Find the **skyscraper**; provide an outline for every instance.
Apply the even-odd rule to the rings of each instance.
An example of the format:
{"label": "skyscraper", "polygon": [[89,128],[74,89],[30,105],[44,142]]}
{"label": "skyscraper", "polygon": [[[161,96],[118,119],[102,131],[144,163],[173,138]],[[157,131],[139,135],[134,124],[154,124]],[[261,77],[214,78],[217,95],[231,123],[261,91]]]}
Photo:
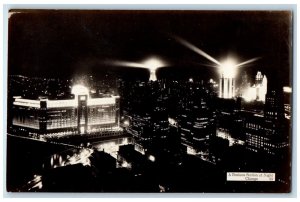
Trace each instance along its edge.
{"label": "skyscraper", "polygon": [[181,140],[182,144],[187,148],[188,153],[192,153],[207,152],[208,148],[208,142],[211,136],[215,135],[216,130],[215,126],[215,122],[212,110],[211,109],[208,104],[209,100],[209,96],[205,92],[205,88],[201,85],[190,83],[191,86],[187,90],[188,94],[184,100],[181,112],[179,115],[179,126],[181,133]]}
{"label": "skyscraper", "polygon": [[263,74],[259,71],[258,70],[255,81],[256,94],[256,98],[254,98],[258,101],[265,101],[265,96],[267,92],[267,79],[266,75],[261,75]]}
{"label": "skyscraper", "polygon": [[246,85],[246,82],[243,80],[248,78],[245,76],[243,76],[242,86],[241,87],[241,96],[247,101],[255,101],[253,100],[265,102],[265,97],[267,93],[267,76],[262,74],[260,71],[258,71],[255,77],[255,84],[251,86],[250,85]]}
{"label": "skyscraper", "polygon": [[264,111],[264,115],[258,114],[254,112],[245,112],[245,125],[246,143],[246,147],[250,150],[256,152],[260,152],[275,156],[281,153],[286,151],[286,149],[289,144],[289,128],[288,120],[285,119],[284,114],[284,109],[282,92],[279,90],[270,89],[266,95],[266,99]]}

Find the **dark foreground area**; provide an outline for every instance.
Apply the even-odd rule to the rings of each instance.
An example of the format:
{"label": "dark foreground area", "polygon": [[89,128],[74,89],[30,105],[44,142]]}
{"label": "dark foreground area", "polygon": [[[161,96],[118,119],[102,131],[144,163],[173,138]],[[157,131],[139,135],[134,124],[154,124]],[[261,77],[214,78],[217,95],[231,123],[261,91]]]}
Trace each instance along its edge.
{"label": "dark foreground area", "polygon": [[[95,151],[89,158],[91,165],[76,164],[59,167],[49,166],[51,161],[50,157],[58,153],[68,153],[68,156],[77,151],[76,149],[64,146],[29,140],[8,136],[7,143],[7,191],[12,192],[26,192],[30,191],[45,192],[196,192],[219,193],[229,192],[230,193],[239,192],[248,193],[265,193],[290,192],[290,165],[287,159],[278,160],[264,158],[258,155],[254,155],[245,151],[240,148],[232,148],[231,150],[224,152],[223,161],[216,165],[212,164],[192,155],[182,155],[181,160],[176,163],[167,160],[154,162],[144,160],[139,154],[135,154],[135,158],[126,155],[128,159],[132,159],[130,168],[125,166],[120,166],[118,160],[106,153],[101,151]],[[232,182],[226,181],[226,172],[276,172],[276,182]],[[124,151],[130,151],[132,145],[127,145]],[[39,182],[42,186],[36,186]]]}

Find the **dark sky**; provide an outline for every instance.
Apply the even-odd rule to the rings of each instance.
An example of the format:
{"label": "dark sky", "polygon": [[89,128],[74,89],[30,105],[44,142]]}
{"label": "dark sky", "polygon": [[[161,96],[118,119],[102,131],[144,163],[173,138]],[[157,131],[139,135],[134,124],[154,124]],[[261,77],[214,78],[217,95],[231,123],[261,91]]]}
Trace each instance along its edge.
{"label": "dark sky", "polygon": [[9,20],[9,49],[8,70],[9,74],[37,75],[49,77],[59,76],[64,77],[70,77],[86,73],[101,77],[109,71],[115,74],[119,74],[134,78],[147,78],[149,73],[145,70],[129,68],[111,65],[110,61],[118,60],[123,61],[140,62],[151,56],[157,56],[164,60],[168,65],[157,73],[160,78],[173,78],[196,76],[203,78],[211,77],[218,78],[216,69],[204,65],[213,63],[183,46],[174,40],[173,36],[178,36],[192,43],[220,61],[229,55],[234,57],[240,62],[256,57],[261,57],[261,59],[240,69],[252,76],[259,70],[266,75],[271,83],[277,83],[282,80],[284,85],[290,84],[291,64],[291,34],[292,30],[290,13],[281,11],[226,11],[93,11],[67,11],[15,10],[21,13],[13,14]]}

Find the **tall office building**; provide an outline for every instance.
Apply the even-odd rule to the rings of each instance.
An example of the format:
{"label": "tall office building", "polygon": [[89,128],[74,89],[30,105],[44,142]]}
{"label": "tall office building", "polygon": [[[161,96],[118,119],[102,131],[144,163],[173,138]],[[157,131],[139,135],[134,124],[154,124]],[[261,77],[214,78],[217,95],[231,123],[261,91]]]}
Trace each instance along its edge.
{"label": "tall office building", "polygon": [[265,101],[265,97],[267,92],[267,79],[266,75],[262,75],[260,71],[258,71],[256,77],[255,83],[256,93],[256,97],[255,99],[259,101]]}
{"label": "tall office building", "polygon": [[258,114],[254,112],[244,112],[245,124],[246,148],[252,151],[257,152],[263,153],[274,156],[286,151],[288,147],[289,143],[289,128],[288,120],[284,116],[284,108],[282,92],[279,90],[269,90],[266,96],[266,100],[265,105],[264,114]]}
{"label": "tall office building", "polygon": [[187,148],[187,152],[192,154],[196,154],[200,152],[207,152],[208,148],[208,142],[211,136],[214,136],[216,131],[215,124],[214,116],[212,111],[208,105],[209,98],[205,93],[205,89],[203,86],[199,86],[195,84],[195,86],[191,86],[187,91],[189,95],[188,94],[184,100],[183,98],[183,103],[181,112],[179,115],[179,127],[181,135],[181,144]]}
{"label": "tall office building", "polygon": [[149,81],[156,81],[157,80],[156,73],[156,69],[150,69],[150,74]]}
{"label": "tall office building", "polygon": [[266,134],[267,137],[271,138],[273,146],[275,150],[279,150],[286,147],[289,141],[289,135],[287,131],[289,131],[288,125],[284,115],[284,111],[283,94],[284,93],[279,90],[271,90],[267,93],[266,97],[265,110],[264,110]]}
{"label": "tall office building", "polygon": [[247,101],[255,101],[253,100],[265,102],[265,98],[267,93],[267,83],[268,83],[266,75],[264,75],[259,71],[258,71],[255,77],[255,84],[251,86],[246,84],[244,81],[245,78],[248,78],[243,76],[243,79],[241,89],[241,96]]}
{"label": "tall office building", "polygon": [[235,79],[233,78],[227,78],[222,75],[220,79],[219,86],[219,97],[221,98],[230,99],[234,97],[235,95]]}

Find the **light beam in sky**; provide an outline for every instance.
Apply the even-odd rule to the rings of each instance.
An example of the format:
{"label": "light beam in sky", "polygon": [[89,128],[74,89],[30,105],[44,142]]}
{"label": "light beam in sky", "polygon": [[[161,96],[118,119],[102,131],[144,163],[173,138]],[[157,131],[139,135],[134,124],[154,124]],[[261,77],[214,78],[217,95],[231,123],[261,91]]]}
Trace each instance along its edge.
{"label": "light beam in sky", "polygon": [[253,58],[249,60],[243,62],[236,65],[236,67],[239,67],[253,62],[261,58],[259,57],[255,57],[257,58]]}
{"label": "light beam in sky", "polygon": [[131,62],[125,61],[113,61],[109,63],[116,66],[132,67],[133,68],[141,68],[148,69],[150,72],[150,76],[149,80],[151,81],[155,81],[157,80],[156,73],[157,69],[161,68],[162,67],[166,66],[166,62],[165,64],[163,61],[156,57],[152,57],[140,63]]}
{"label": "light beam in sky", "polygon": [[[230,58],[225,61],[225,63],[222,63],[217,60],[194,45],[187,41],[179,37],[175,36],[173,38],[178,42],[184,46],[188,48],[198,54],[204,57],[214,63],[218,65],[217,67],[225,70],[224,66],[228,66],[228,61],[233,60]],[[227,68],[225,68],[229,70],[227,71],[232,71],[233,66],[234,67],[236,68],[253,62],[259,59],[259,57],[257,57],[252,59],[251,59],[238,64],[232,65],[231,64],[232,68]],[[221,72],[225,72],[223,71],[221,70]],[[230,72],[229,74],[231,74]]]}
{"label": "light beam in sky", "polygon": [[144,64],[131,62],[123,61],[112,61],[111,64],[117,66],[131,67],[136,68],[147,68]]}
{"label": "light beam in sky", "polygon": [[215,63],[216,64],[221,66],[221,63],[208,54],[206,53],[202,50],[185,40],[181,38],[177,37],[174,37],[177,41],[186,47],[195,52],[206,58],[211,61]]}
{"label": "light beam in sky", "polygon": [[239,63],[238,63],[232,58],[227,58],[224,62],[220,62],[194,45],[183,39],[178,37],[173,37],[175,40],[184,46],[196,53],[204,57],[215,64],[216,64],[220,74],[220,79],[219,88],[220,86],[219,95],[222,99],[223,98],[229,99],[234,97],[235,95],[235,79],[237,72],[238,68],[250,63],[251,63],[259,59],[258,57]]}

